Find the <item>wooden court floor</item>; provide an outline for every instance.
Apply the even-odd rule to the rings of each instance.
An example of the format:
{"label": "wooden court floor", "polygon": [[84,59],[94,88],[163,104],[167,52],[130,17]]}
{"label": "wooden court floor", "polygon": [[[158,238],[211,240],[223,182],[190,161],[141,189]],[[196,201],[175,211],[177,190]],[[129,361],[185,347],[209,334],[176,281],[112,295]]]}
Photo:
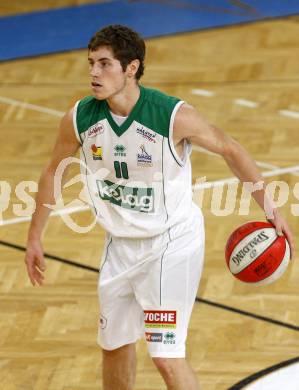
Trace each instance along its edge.
{"label": "wooden court floor", "polygon": [[[2,224],[0,228],[1,281],[0,286],[0,368],[1,388],[7,390],[84,390],[101,389],[101,354],[96,342],[98,318],[97,275],[104,238],[104,231],[98,225],[84,235],[73,232],[59,215],[51,217],[44,238],[44,250],[48,254],[45,285],[33,288],[25,275],[24,250],[29,222],[22,219],[34,204],[25,199],[19,182],[28,181],[26,192],[32,195],[42,169],[49,159],[61,115],[79,99],[89,93],[87,57],[84,50],[0,63],[0,124],[1,134],[0,155]],[[299,231],[298,214],[293,213],[299,203],[299,170],[298,166],[299,144],[299,72],[298,17],[291,17],[245,25],[148,40],[147,64],[143,84],[180,97],[194,105],[213,123],[222,128],[243,144],[258,163],[262,172],[268,172],[267,182],[280,181],[286,184],[276,196],[286,196],[282,211],[294,232],[296,244]],[[263,220],[263,212],[252,202],[249,215],[240,215],[238,201],[231,215],[217,216],[211,211],[212,191],[208,189],[203,194],[202,204],[207,234],[205,267],[198,294],[205,301],[195,303],[188,339],[188,356],[204,390],[224,390],[246,377],[262,369],[299,355],[299,340],[298,336],[299,314],[298,290],[299,280],[298,253],[284,276],[272,286],[252,287],[237,281],[227,271],[224,259],[224,248],[227,237],[238,225],[251,220]],[[195,149],[192,154],[194,184],[203,176],[209,182],[230,179],[232,175],[221,158]],[[145,342],[138,343],[138,368],[136,390],[158,390],[166,388],[146,352]],[[81,188],[78,182],[66,189],[64,199],[66,207],[74,205]],[[93,221],[88,210],[71,215],[76,223],[86,226]],[[207,301],[227,305],[226,309],[210,305]],[[69,260],[89,267],[83,268],[62,260]],[[5,13],[14,13],[15,9],[7,5]],[[30,10],[39,8],[37,2],[32,2]],[[200,202],[200,193],[194,192],[195,201]],[[266,318],[258,319],[246,314],[252,313]],[[239,308],[243,313],[232,312],[229,308]],[[48,7],[66,4],[51,2]],[[78,172],[73,168],[70,178]]]}

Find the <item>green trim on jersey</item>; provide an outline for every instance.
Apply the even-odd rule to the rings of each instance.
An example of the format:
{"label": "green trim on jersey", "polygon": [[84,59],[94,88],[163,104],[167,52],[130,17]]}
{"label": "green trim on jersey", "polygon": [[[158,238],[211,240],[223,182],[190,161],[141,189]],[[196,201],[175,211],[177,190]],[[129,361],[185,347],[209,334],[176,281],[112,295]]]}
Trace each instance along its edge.
{"label": "green trim on jersey", "polygon": [[144,96],[145,92],[143,87],[140,87],[140,95],[136,103],[131,112],[123,124],[120,127],[114,120],[110,112],[109,106],[106,100],[104,102],[104,109],[106,116],[107,119],[110,125],[116,134],[116,135],[121,136],[131,125],[138,115],[138,113],[140,109],[143,104]]}
{"label": "green trim on jersey", "polygon": [[141,87],[145,89],[145,95],[144,102],[140,116],[135,120],[143,125],[153,130],[159,134],[167,138],[169,137],[169,130],[171,117],[173,110],[180,99],[165,94],[160,91],[153,89]]}
{"label": "green trim on jersey", "polygon": [[78,105],[77,111],[77,115],[76,119],[79,136],[82,132],[83,133],[89,129],[93,125],[106,117],[103,105],[103,101],[98,100],[92,96],[87,96],[80,101]]}
{"label": "green trim on jersey", "polygon": [[157,90],[140,86],[140,95],[138,100],[130,114],[123,124],[120,126],[114,121],[111,115],[108,104],[106,100],[99,100],[92,96],[87,96],[80,101],[77,110],[77,126],[79,135],[87,130],[93,125],[103,119],[107,119],[111,127],[117,136],[121,136],[131,125],[135,121],[146,127],[167,138],[169,137],[169,129],[171,117],[174,108],[180,100],[175,97],[169,96]]}

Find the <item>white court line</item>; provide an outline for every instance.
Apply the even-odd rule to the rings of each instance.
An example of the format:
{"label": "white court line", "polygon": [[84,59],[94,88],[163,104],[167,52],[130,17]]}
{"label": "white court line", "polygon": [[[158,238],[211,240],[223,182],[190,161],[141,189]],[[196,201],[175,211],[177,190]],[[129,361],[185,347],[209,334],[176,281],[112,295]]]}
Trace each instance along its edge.
{"label": "white court line", "polygon": [[295,166],[283,168],[274,169],[271,171],[264,172],[261,174],[265,177],[270,177],[283,174],[289,174],[297,172],[299,172],[299,165],[297,165]]}
{"label": "white court line", "polygon": [[299,119],[299,112],[295,111],[287,110],[279,110],[278,113],[283,116],[290,117],[295,119]]}
{"label": "white court line", "polygon": [[[218,187],[223,185],[225,184],[229,184],[239,182],[239,179],[235,177],[230,177],[232,178],[228,178],[220,180],[210,182],[200,183],[194,185],[193,188],[195,190],[206,188]],[[299,165],[295,165],[297,166],[285,167],[287,168],[281,168],[275,169],[271,171],[262,172],[261,175],[264,177],[270,177],[282,174],[289,174],[295,172],[299,172]]]}
{"label": "white court line", "polygon": [[[217,157],[221,157],[221,156],[215,153],[209,151],[201,147],[196,145],[192,145],[192,150],[194,150],[198,152],[200,152]],[[256,164],[260,167],[270,169],[270,170],[275,169],[279,169],[281,168],[275,165],[264,162],[259,161],[255,161]],[[290,173],[296,176],[299,176],[299,173],[293,172]]]}
{"label": "white court line", "polygon": [[20,106],[20,107],[40,112],[52,115],[59,117],[62,117],[65,113],[60,111],[40,106],[20,101],[13,99],[0,96],[0,102],[14,106]]}
{"label": "white court line", "polygon": [[[84,211],[90,209],[90,207],[86,205],[87,206],[81,206],[66,208],[59,210],[53,211],[51,212],[50,217],[54,216],[58,216],[62,215],[75,213]],[[31,220],[31,216],[26,216],[28,217],[21,217],[13,218],[5,220],[0,220],[0,226],[16,224],[17,223],[26,222]]]}
{"label": "white court line", "polygon": [[[236,105],[244,106],[250,108],[255,108],[259,107],[260,103],[251,101],[246,99],[239,98],[232,101]],[[284,116],[289,117],[295,119],[299,119],[299,111],[296,111],[284,109],[282,110],[277,110],[278,114]],[[214,92],[202,89],[192,89],[190,93],[201,96],[211,97],[216,95]]]}
{"label": "white court line", "polygon": [[255,161],[258,166],[270,169],[278,169],[279,167],[269,163],[257,161]]}
{"label": "white court line", "polygon": [[208,182],[200,183],[193,185],[192,188],[195,191],[200,189],[204,189],[217,187],[222,186],[226,184],[230,184],[239,182],[239,180],[235,177],[230,177],[232,178],[227,178],[225,179]]}
{"label": "white court line", "polygon": [[259,105],[259,103],[243,99],[235,99],[234,102],[234,104],[247,107],[252,108],[257,108]]}
{"label": "white court line", "polygon": [[[234,100],[234,104],[251,108],[257,108],[259,105],[259,103],[244,99],[239,98]],[[202,89],[192,89],[191,92],[192,94],[202,96],[208,97],[212,97],[216,95],[216,93],[208,90]]]}
{"label": "white court line", "polygon": [[[239,178],[234,177],[208,182],[200,183],[193,185],[192,188],[195,191],[201,189],[213,188],[222,186],[226,184],[230,184],[239,182]],[[274,169],[270,171],[263,172],[261,173],[263,177],[269,177],[278,175],[283,174],[287,174],[295,172],[299,172],[299,165],[283,168]],[[90,207],[86,205],[87,206],[80,206],[69,208],[67,208],[51,212],[50,217],[59,215],[68,214],[85,211],[90,209]],[[31,216],[23,217],[16,218],[0,221],[0,226],[10,225],[27,221],[31,220]]]}
{"label": "white court line", "polygon": [[[0,96],[0,102],[29,109],[48,114],[60,117],[64,115],[64,112],[20,101],[13,99]],[[277,175],[282,174],[291,173],[296,174],[296,172],[299,172],[299,166],[290,167],[286,168],[278,168],[269,164],[261,162],[255,162],[259,165],[269,168],[275,168],[271,171],[261,173],[263,176],[268,177]],[[196,185],[192,187],[195,190],[202,188],[209,188],[233,182],[237,182],[239,181],[236,177],[230,178]],[[89,209],[89,206],[84,206],[72,208],[68,208],[52,212],[49,217],[65,214],[69,214],[84,211]],[[0,221],[0,226],[18,223],[31,220],[31,217],[21,217]],[[197,94],[204,94],[204,96],[214,96],[215,94],[210,91],[198,89],[195,89],[191,91],[197,91],[196,95]],[[198,146],[194,145],[192,150],[204,152],[211,155],[220,156]]]}
{"label": "white court line", "polygon": [[192,94],[202,96],[211,97],[215,96],[215,93],[211,91],[202,89],[192,89],[191,92]]}

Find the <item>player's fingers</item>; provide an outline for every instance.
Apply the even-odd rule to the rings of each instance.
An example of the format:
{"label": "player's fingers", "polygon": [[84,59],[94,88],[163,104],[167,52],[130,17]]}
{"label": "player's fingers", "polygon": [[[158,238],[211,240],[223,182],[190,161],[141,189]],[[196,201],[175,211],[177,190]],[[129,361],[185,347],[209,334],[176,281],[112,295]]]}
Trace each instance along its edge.
{"label": "player's fingers", "polygon": [[34,280],[40,285],[42,285],[43,284],[44,276],[39,270],[38,268],[35,268],[34,273]]}
{"label": "player's fingers", "polygon": [[288,227],[284,227],[284,229],[283,230],[290,247],[290,258],[293,259],[294,251],[295,250],[294,247],[294,242],[291,231],[290,231]]}
{"label": "player's fingers", "polygon": [[272,224],[276,231],[276,234],[281,237],[282,235],[283,237],[283,222],[280,218],[277,218],[273,219],[267,219],[269,223],[270,222]]}
{"label": "player's fingers", "polygon": [[42,270],[39,269],[40,263],[42,267],[44,265],[41,261],[41,257],[40,255],[32,254],[27,254],[25,261],[27,269],[27,272],[32,285],[35,286],[37,282],[40,286],[41,285],[44,278],[43,273],[42,275]]}
{"label": "player's fingers", "polygon": [[281,237],[282,235],[283,237],[283,230],[281,225],[280,224],[276,224],[275,226],[276,234]]}
{"label": "player's fingers", "polygon": [[38,253],[38,255],[36,257],[36,264],[38,268],[42,271],[45,271],[46,269],[46,265],[45,260],[43,254],[44,253]]}
{"label": "player's fingers", "polygon": [[33,263],[34,262],[26,260],[28,261],[24,261],[26,262],[27,272],[28,275],[32,285],[35,286],[35,281],[34,268]]}
{"label": "player's fingers", "polygon": [[281,226],[278,221],[274,220],[276,219],[271,219],[267,218],[267,220],[275,229],[278,236],[282,236],[283,235]]}
{"label": "player's fingers", "polygon": [[45,269],[45,265],[44,261],[43,254],[38,253],[35,257],[34,268],[34,278],[36,282],[40,285],[42,284],[44,277],[43,273]]}

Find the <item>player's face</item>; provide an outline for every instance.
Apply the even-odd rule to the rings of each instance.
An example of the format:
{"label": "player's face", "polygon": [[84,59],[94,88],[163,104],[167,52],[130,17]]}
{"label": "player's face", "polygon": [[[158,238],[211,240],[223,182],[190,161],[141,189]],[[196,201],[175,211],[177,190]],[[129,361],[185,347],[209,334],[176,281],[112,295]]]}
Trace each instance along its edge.
{"label": "player's face", "polygon": [[91,80],[91,87],[94,94],[96,98],[100,100],[108,98],[122,91],[126,84],[126,74],[123,70],[119,60],[115,59],[111,48],[104,46],[99,48],[95,51],[89,51],[88,57]]}

